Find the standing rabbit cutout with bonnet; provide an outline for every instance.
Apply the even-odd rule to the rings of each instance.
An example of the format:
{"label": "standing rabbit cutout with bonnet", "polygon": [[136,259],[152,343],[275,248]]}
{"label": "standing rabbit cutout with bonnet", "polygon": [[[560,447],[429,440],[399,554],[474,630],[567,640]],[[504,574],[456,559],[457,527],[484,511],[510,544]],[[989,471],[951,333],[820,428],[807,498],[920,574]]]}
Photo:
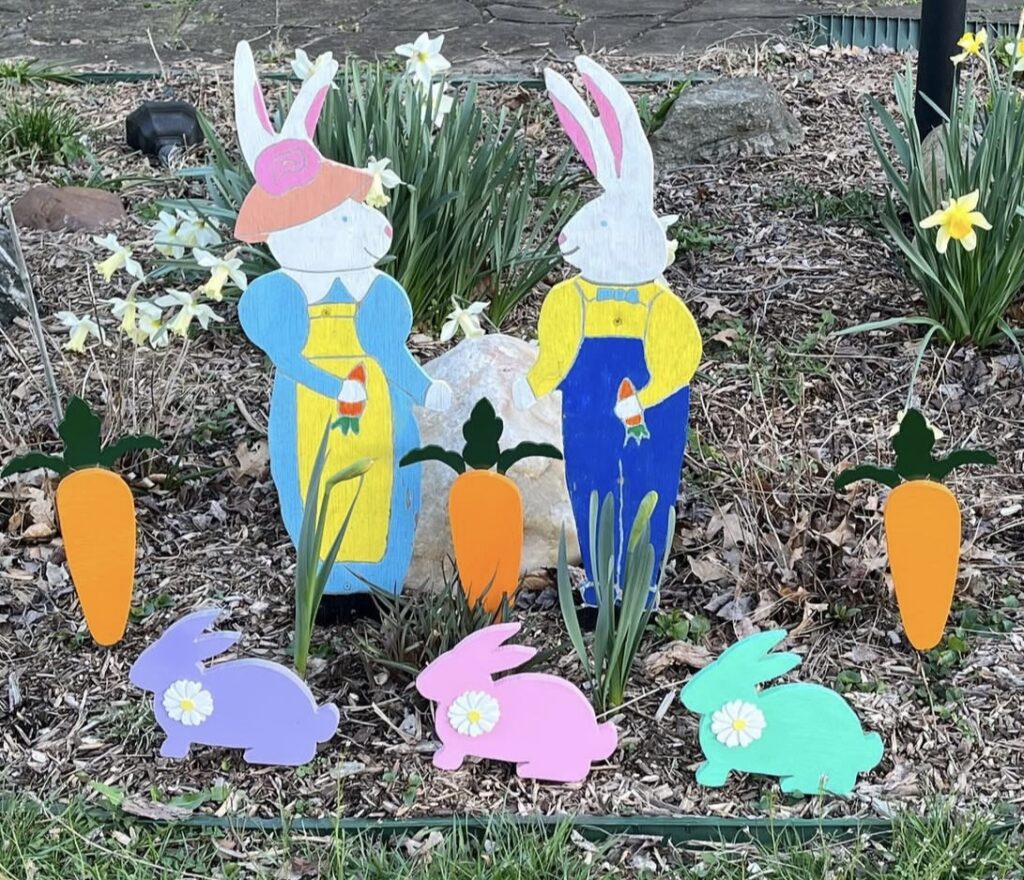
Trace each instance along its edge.
{"label": "standing rabbit cutout with bonnet", "polygon": [[788,636],[784,629],[751,635],[728,648],[720,657],[695,675],[681,691],[681,702],[700,716],[699,741],[706,760],[696,771],[697,782],[708,787],[723,786],[732,771],[779,776],[781,791],[815,795],[824,790],[839,795],[850,793],[859,773],[871,771],[882,759],[883,743],[878,733],[865,733],[851,707],[838,693],[817,684],[790,683],[759,690],[758,685],[785,674],[800,664],[801,658],[793,653],[769,653]]}
{"label": "standing rabbit cutout with bonnet", "polygon": [[395,593],[401,590],[411,556],[416,515],[420,504],[420,465],[398,469],[400,458],[420,443],[412,405],[443,411],[452,402],[449,385],[430,379],[405,346],[413,318],[407,294],[395,280],[374,267],[389,252],[392,230],[384,215],[365,203],[373,181],[372,173],[325,159],[311,140],[338,66],[334,60],[324,64],[302,85],[278,134],[269,119],[249,44],[243,41],[236,48],[234,78],[236,124],[241,150],[257,181],[241,207],[234,235],[246,242],[265,242],[282,268],[252,282],[239,303],[239,319],[248,337],[268,355],[276,367],[268,429],[272,476],[277,488],[285,526],[294,544],[298,542],[306,490],[325,426],[333,421],[325,473],[332,474],[361,459],[374,460],[358,497],[356,482],[339,484],[331,495],[321,555],[325,555],[354,499],[350,523],[326,589],[326,593],[366,592],[372,586]]}
{"label": "standing rabbit cutout with bonnet", "polygon": [[[627,92],[610,73],[585,56],[575,63],[599,114],[595,119],[585,100],[564,77],[551,70],[544,71],[548,92],[563,128],[604,191],[568,221],[558,239],[564,259],[580,273],[552,288],[543,302],[538,325],[539,355],[532,369],[514,386],[514,402],[523,409],[555,389],[562,392],[563,448],[567,482],[588,579],[583,591],[584,602],[596,604],[588,523],[591,493],[614,494],[622,523],[632,522],[642,499],[651,490],[659,497],[650,525],[657,559],[664,558],[668,519],[677,497],[687,432],[690,382],[701,358],[702,344],[695,320],[680,298],[669,289],[663,278],[669,251],[664,229],[654,209],[653,156],[637,112]],[[621,585],[621,559],[616,560],[616,583]]]}

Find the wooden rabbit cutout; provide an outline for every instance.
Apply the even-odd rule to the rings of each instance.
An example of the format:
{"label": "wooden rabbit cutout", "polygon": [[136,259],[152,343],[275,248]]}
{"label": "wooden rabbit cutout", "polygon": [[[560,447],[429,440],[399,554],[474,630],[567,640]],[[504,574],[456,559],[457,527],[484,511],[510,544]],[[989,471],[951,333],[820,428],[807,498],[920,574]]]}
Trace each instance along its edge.
{"label": "wooden rabbit cutout", "polygon": [[[241,241],[265,242],[282,268],[253,281],[239,303],[239,319],[248,337],[270,357],[276,369],[270,407],[268,434],[272,475],[278,492],[284,523],[293,544],[298,542],[306,490],[325,425],[334,422],[324,474],[329,475],[362,458],[374,460],[353,510],[351,522],[326,589],[328,593],[366,592],[372,586],[395,593],[401,590],[411,556],[416,517],[420,504],[420,465],[398,469],[400,457],[420,444],[413,405],[444,411],[451,402],[451,390],[444,382],[432,381],[405,347],[413,317],[407,294],[397,282],[374,267],[390,248],[392,230],[385,216],[365,202],[373,180],[370,172],[324,159],[312,140],[320,113],[337,70],[336,61],[324,65],[302,85],[279,134],[270,122],[248,43],[240,42],[236,48],[234,78],[236,126],[243,154],[256,180],[239,213],[235,233]],[[322,555],[337,534],[358,486],[355,481],[336,486],[331,496]]]}
{"label": "wooden rabbit cutout", "polygon": [[783,629],[751,635],[728,648],[717,660],[696,674],[682,690],[680,699],[687,708],[701,716],[699,731],[700,744],[706,760],[696,771],[697,782],[708,787],[723,786],[732,771],[780,776],[781,791],[815,795],[822,791],[843,795],[853,790],[858,774],[872,770],[882,759],[883,743],[877,732],[865,734],[855,713],[841,695],[823,686],[805,683],[789,683],[761,689],[759,685],[793,670],[802,660],[794,653],[769,653],[788,635]]}
{"label": "wooden rabbit cutout", "polygon": [[[613,493],[623,522],[632,523],[642,498],[653,489],[659,498],[650,525],[657,559],[664,557],[668,518],[677,496],[687,433],[690,381],[700,361],[702,343],[694,318],[661,277],[669,260],[665,232],[654,209],[653,157],[636,110],[626,90],[606,70],[584,56],[575,63],[599,114],[595,119],[585,100],[564,77],[546,69],[547,89],[562,126],[604,191],[569,220],[558,239],[564,259],[580,273],[552,288],[544,300],[538,325],[539,353],[535,365],[514,387],[514,401],[523,408],[556,389],[562,392],[563,447],[567,482],[588,579],[582,595],[588,604],[596,604],[588,524],[591,493]],[[622,559],[618,559],[616,583],[620,582]]]}

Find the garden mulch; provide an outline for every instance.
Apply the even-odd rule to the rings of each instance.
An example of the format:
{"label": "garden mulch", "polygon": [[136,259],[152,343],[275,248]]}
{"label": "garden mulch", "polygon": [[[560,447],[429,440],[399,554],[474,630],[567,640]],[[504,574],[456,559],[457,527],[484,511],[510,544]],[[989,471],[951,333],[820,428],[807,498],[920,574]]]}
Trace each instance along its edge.
{"label": "garden mulch", "polygon": [[[374,629],[368,621],[318,629],[310,685],[342,708],[341,732],[310,766],[294,769],[247,767],[236,753],[198,747],[184,764],[161,759],[147,698],[128,685],[127,671],[139,652],[182,612],[214,602],[227,610],[222,626],[244,631],[238,653],[288,662],[294,553],[283,530],[262,447],[270,382],[268,364],[238,329],[230,303],[220,308],[229,321],[164,354],[138,353],[116,340],[79,358],[65,351],[54,313],[123,292],[89,278],[98,250],[87,236],[22,233],[60,387],[104,401],[111,430],[154,430],[168,442],[167,453],[135,464],[140,550],[135,611],[124,642],[110,650],[93,647],[84,628],[55,531],[51,484],[26,479],[0,484],[0,787],[59,801],[79,794],[99,799],[93,781],[125,793],[129,810],[161,811],[152,802],[225,784],[227,793],[200,808],[222,814],[399,817],[474,812],[820,817],[887,814],[947,797],[975,808],[1020,810],[1024,804],[1024,638],[1015,604],[1023,589],[1022,371],[1011,351],[931,346],[912,392],[950,446],[982,444],[997,453],[999,467],[953,474],[966,525],[956,614],[967,613],[961,654],[921,656],[902,637],[887,574],[879,488],[864,484],[838,495],[830,484],[841,464],[889,459],[888,432],[905,402],[919,334],[905,327],[839,338],[832,332],[870,319],[919,313],[924,307],[882,241],[859,218],[884,184],[859,108],[865,93],[887,98],[906,58],[778,44],[679,59],[679,68],[767,76],[806,128],[806,143],[786,157],[691,166],[661,182],[658,210],[683,215],[690,234],[667,278],[696,314],[705,338],[705,358],[694,385],[692,429],[679,506],[680,521],[662,607],[708,617],[713,625],[703,645],[713,654],[754,629],[790,627],[790,647],[805,656],[800,680],[843,685],[866,728],[882,734],[887,755],[850,798],[784,798],[771,780],[735,776],[724,790],[697,786],[697,723],[675,696],[702,652],[649,638],[620,713],[620,750],[580,785],[558,786],[519,780],[510,766],[471,761],[455,774],[432,769],[431,714],[407,681],[365,660],[357,644]],[[124,190],[131,210],[192,186],[160,176],[121,147],[123,114],[142,98],[160,96],[165,83],[52,88],[87,120],[105,176],[140,176]],[[38,357],[27,324],[19,319],[0,334],[0,458],[53,439]],[[521,640],[553,650],[549,667],[579,682],[580,670],[560,623],[549,572],[539,572],[520,599]],[[230,78],[226,69],[198,68],[168,84],[203,108],[229,138]],[[488,99],[524,106],[538,150],[557,156],[563,141],[541,94],[509,87],[487,91]],[[505,332],[532,335],[540,290],[514,314]],[[38,169],[6,172],[5,196],[58,172]],[[444,348],[417,331],[411,346],[425,360]],[[142,222],[122,230],[122,241],[148,237]]]}

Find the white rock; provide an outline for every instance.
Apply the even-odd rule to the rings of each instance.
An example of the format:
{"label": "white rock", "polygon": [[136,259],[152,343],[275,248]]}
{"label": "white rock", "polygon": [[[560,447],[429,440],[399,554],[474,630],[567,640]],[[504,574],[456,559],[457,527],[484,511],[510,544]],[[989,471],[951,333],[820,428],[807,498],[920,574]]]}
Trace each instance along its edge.
{"label": "white rock", "polygon": [[[536,349],[521,339],[501,334],[492,334],[465,341],[424,366],[431,378],[447,380],[453,391],[453,404],[444,414],[416,409],[422,445],[435,444],[460,452],[464,444],[461,427],[479,398],[487,396],[505,425],[500,443],[503,450],[526,440],[551,443],[561,450],[561,406],[560,393],[549,395],[524,412],[513,407],[512,390],[515,380],[525,374],[536,358]],[[525,526],[522,571],[556,566],[561,529],[564,523],[570,564],[579,564],[580,552],[565,481],[564,462],[539,457],[525,459],[512,466],[507,475],[518,484],[523,498]],[[457,474],[442,463],[427,462],[422,465],[422,498],[412,561],[406,584],[411,589],[441,587],[441,563],[453,552],[447,512],[448,491]]]}

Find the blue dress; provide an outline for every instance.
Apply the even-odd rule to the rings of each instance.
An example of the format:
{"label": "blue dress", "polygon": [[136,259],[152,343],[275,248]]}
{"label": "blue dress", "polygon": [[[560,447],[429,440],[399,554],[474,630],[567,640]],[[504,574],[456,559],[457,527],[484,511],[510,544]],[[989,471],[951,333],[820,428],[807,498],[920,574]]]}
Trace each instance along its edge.
{"label": "blue dress", "polygon": [[405,346],[412,323],[412,311],[405,291],[391,276],[380,274],[359,303],[349,294],[340,278],[335,279],[326,297],[310,305],[297,282],[281,270],[260,277],[250,285],[239,303],[239,319],[248,337],[268,355],[276,367],[267,429],[272,473],[285,526],[294,545],[298,543],[310,470],[326,426],[336,418],[342,382],[358,367],[365,378],[366,404],[358,431],[331,430],[324,479],[364,457],[374,460],[357,497],[355,480],[338,484],[331,497],[328,522],[321,557],[336,536],[351,504],[353,515],[325,591],[331,594],[365,592],[374,587],[397,594],[401,591],[411,558],[416,517],[420,506],[420,466],[397,467],[402,455],[419,445],[419,431],[411,408],[424,402],[431,380]]}

